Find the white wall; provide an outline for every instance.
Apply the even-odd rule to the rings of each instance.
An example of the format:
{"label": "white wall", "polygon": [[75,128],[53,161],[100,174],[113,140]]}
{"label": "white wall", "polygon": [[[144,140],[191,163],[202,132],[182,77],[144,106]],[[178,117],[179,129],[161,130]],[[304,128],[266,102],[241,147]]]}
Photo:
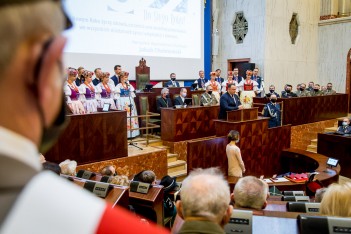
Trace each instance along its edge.
{"label": "white wall", "polygon": [[346,67],[347,55],[351,47],[351,17],[321,21],[319,28],[319,78],[322,83],[332,82],[334,87],[337,92],[345,93],[346,75]]}
{"label": "white wall", "polygon": [[[239,0],[235,1],[231,0],[223,0],[217,2],[220,16],[218,22],[218,26],[220,37],[219,54],[213,58],[213,68],[220,68],[226,72],[228,59],[248,58],[260,68],[260,73],[264,77],[267,89],[269,84],[276,84],[276,91],[281,91],[287,82],[295,86],[297,83],[306,82],[312,80],[319,82],[317,75],[318,61],[318,26],[320,10],[320,0]],[[248,22],[249,28],[243,44],[236,44],[231,30],[235,12],[243,11]],[[293,13],[297,13],[300,24],[298,37],[295,45],[292,45],[289,33],[289,24]]]}

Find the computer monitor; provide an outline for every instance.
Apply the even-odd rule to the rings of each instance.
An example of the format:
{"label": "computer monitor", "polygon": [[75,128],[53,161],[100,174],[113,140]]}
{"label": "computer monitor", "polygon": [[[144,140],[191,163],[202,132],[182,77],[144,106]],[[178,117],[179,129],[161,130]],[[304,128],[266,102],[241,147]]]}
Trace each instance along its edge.
{"label": "computer monitor", "polygon": [[152,90],[153,86],[152,84],[146,84],[145,86],[145,90],[149,92]]}
{"label": "computer monitor", "polygon": [[191,86],[192,90],[196,90],[197,89],[197,85],[198,84],[195,83],[191,84]]}
{"label": "computer monitor", "polygon": [[188,105],[186,106],[192,105],[192,98],[185,98],[184,103],[184,104]]}
{"label": "computer monitor", "polygon": [[338,161],[340,160],[333,158],[328,158],[327,165],[327,166],[332,167],[336,167],[338,165]]}

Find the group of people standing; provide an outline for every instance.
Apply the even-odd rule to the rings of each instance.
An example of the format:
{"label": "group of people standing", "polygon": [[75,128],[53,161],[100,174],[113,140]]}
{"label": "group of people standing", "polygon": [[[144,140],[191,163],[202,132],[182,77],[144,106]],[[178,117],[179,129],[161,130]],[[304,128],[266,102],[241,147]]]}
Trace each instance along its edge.
{"label": "group of people standing", "polygon": [[[138,118],[132,116],[137,116],[137,112],[134,101],[135,95],[135,90],[133,86],[129,84],[128,79],[129,73],[121,70],[121,66],[117,65],[115,67],[115,75],[110,78],[110,72],[102,72],[100,68],[95,69],[94,73],[83,68],[78,69],[72,68],[67,68],[67,80],[64,86],[64,91],[67,104],[73,114],[86,114],[98,112],[98,108],[103,108],[104,104],[109,104],[111,109],[122,110],[127,111],[127,117],[131,117],[131,121],[127,118],[127,123],[128,137],[137,137],[140,133],[138,129],[139,127]],[[97,77],[93,79],[93,74]],[[129,131],[132,129],[136,129],[137,130]]]}

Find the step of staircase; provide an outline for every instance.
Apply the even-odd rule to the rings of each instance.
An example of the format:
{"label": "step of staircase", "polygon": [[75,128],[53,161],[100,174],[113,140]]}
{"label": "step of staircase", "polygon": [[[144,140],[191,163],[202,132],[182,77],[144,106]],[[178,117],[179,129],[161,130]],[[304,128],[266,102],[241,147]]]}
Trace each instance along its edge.
{"label": "step of staircase", "polygon": [[179,171],[174,172],[170,173],[169,172],[169,176],[174,177],[176,177],[176,181],[178,182],[182,182],[187,176],[187,170],[181,170]]}
{"label": "step of staircase", "polygon": [[162,145],[158,146],[152,146],[155,148],[162,149],[166,149],[167,150],[167,154],[170,153],[170,147]]}
{"label": "step of staircase", "polygon": [[307,147],[307,151],[315,153],[317,153],[317,146],[313,145],[308,145]]}
{"label": "step of staircase", "polygon": [[168,153],[167,156],[167,162],[169,163],[174,162],[178,160],[178,154]]}
{"label": "step of staircase", "polygon": [[186,162],[183,160],[175,160],[177,161],[168,163],[168,174],[169,174],[179,171],[188,169],[186,167]]}
{"label": "step of staircase", "polygon": [[316,146],[317,146],[318,140],[319,139],[314,139],[312,140],[311,141],[311,145]]}

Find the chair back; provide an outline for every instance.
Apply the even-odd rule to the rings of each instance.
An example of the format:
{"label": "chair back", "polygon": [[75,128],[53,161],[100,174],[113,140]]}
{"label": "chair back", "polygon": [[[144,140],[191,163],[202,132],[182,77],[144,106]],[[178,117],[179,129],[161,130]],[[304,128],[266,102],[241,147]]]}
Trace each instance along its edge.
{"label": "chair back", "polygon": [[146,96],[139,96],[139,103],[140,111],[140,115],[146,115],[146,114],[149,109],[148,97]]}
{"label": "chair back", "polygon": [[139,66],[137,66],[135,71],[136,77],[136,89],[141,90],[145,89],[145,85],[150,83],[150,67],[146,66],[146,61],[143,57],[139,62]]}
{"label": "chair back", "polygon": [[197,94],[192,94],[193,106],[200,106],[200,102],[199,95]]}

